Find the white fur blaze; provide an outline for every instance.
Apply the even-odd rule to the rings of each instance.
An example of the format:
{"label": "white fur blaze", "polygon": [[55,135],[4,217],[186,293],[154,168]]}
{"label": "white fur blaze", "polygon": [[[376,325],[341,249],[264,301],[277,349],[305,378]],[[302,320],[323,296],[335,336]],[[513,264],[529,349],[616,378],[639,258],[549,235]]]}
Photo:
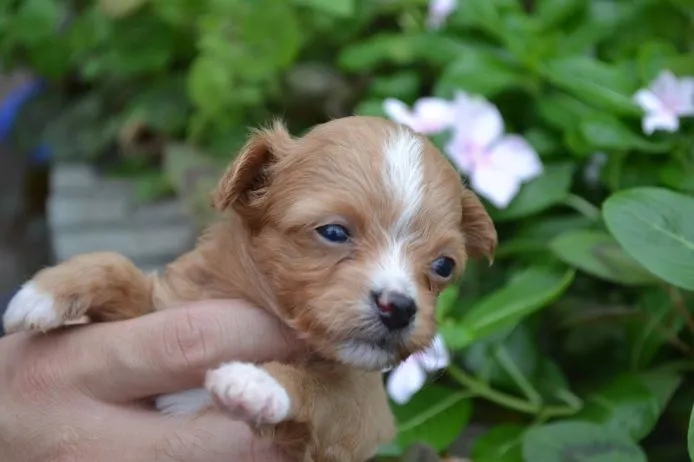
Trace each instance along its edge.
{"label": "white fur blaze", "polygon": [[384,179],[390,190],[396,203],[400,203],[401,213],[392,231],[394,237],[406,234],[413,218],[418,212],[422,204],[424,176],[422,160],[423,148],[422,141],[414,134],[402,127],[398,127],[385,141],[384,150]]}
{"label": "white fur blaze", "polygon": [[372,289],[379,291],[385,291],[390,290],[400,292],[414,298],[418,297],[412,269],[404,254],[404,249],[406,242],[391,241],[390,244],[379,257],[376,262],[376,266],[372,273]]}
{"label": "white fur blaze", "polygon": [[205,386],[210,392],[217,403],[235,418],[256,426],[267,424],[276,424],[286,419],[289,415],[291,403],[290,398],[283,386],[264,370],[256,365],[245,363],[229,363],[207,373]]}
{"label": "white fur blaze", "polygon": [[156,407],[161,413],[172,415],[194,415],[215,405],[209,391],[203,388],[199,388],[158,396],[156,399]]}
{"label": "white fur blaze", "polygon": [[9,334],[14,332],[30,330],[35,330],[46,331],[63,325],[64,321],[55,308],[55,301],[52,295],[39,290],[34,283],[28,281],[11,300],[3,317],[3,323],[5,331]]}

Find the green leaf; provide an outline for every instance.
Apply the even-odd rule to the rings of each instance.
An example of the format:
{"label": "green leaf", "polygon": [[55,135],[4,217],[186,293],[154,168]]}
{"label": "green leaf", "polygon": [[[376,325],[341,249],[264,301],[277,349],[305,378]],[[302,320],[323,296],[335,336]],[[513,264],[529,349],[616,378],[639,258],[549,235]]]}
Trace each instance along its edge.
{"label": "green leaf", "polygon": [[191,65],[188,77],[188,93],[190,98],[194,104],[208,113],[214,114],[224,109],[228,95],[228,89],[232,87],[233,77],[230,71],[221,63],[214,59],[203,55],[194,60]]}
{"label": "green leaf", "polygon": [[687,193],[694,193],[694,170],[688,165],[681,165],[683,163],[671,161],[671,162],[660,167],[658,173],[659,180],[667,187]]}
{"label": "green leaf", "polygon": [[570,57],[553,60],[545,64],[542,73],[552,84],[569,92],[578,98],[598,107],[620,114],[636,116],[640,116],[640,111],[632,100],[633,93],[636,89],[636,83],[627,72],[588,57]]}
{"label": "green leaf", "polygon": [[516,425],[509,425],[498,425],[479,437],[475,442],[472,449],[472,459],[476,462],[524,462],[522,452],[522,439],[527,427]]}
{"label": "green leaf", "polygon": [[111,18],[122,18],[131,15],[141,8],[149,0],[99,0],[98,5],[101,11],[107,16]]}
{"label": "green leaf", "polygon": [[553,156],[560,153],[560,144],[558,139],[552,133],[545,129],[535,126],[535,127],[528,129],[523,135],[527,142],[534,148],[541,158]]}
{"label": "green leaf", "polygon": [[123,121],[130,122],[143,123],[154,130],[173,135],[177,135],[185,130],[189,115],[192,109],[186,95],[186,85],[184,76],[172,76],[157,82],[152,82],[148,85],[146,90],[131,99],[121,115]]}
{"label": "green leaf", "polygon": [[383,100],[379,99],[377,100],[369,99],[363,101],[356,106],[355,110],[355,114],[363,116],[371,116],[384,117],[386,116],[385,112],[383,108]]}
{"label": "green leaf", "polygon": [[396,440],[398,446],[403,449],[416,442],[422,442],[430,445],[440,452],[452,443],[469,421],[471,414],[472,408],[468,393],[457,391],[434,385],[428,385],[420,391],[404,406],[392,405],[393,412],[397,420],[398,434]]}
{"label": "green leaf", "polygon": [[673,285],[688,290],[694,290],[694,198],[660,188],[644,187],[622,191],[610,196],[603,205],[603,213],[606,224],[609,230],[625,251],[649,271]]}
{"label": "green leaf", "polygon": [[434,93],[437,97],[452,98],[456,92],[461,90],[470,93],[479,94],[489,98],[504,90],[526,84],[524,75],[510,59],[502,55],[495,50],[489,50],[484,47],[476,46],[472,46],[461,52],[459,57],[446,67],[436,85]]}
{"label": "green leaf", "polygon": [[584,230],[566,232],[555,239],[550,243],[550,247],[556,256],[564,262],[588,273],[609,281],[629,285],[653,284],[659,282],[656,278],[630,257],[609,234],[601,231]]}
{"label": "green leaf", "polygon": [[592,423],[577,421],[564,421],[530,428],[523,437],[523,456],[525,461],[560,462],[572,461],[579,462],[647,462],[646,456],[640,447],[631,441],[629,437],[618,431]]}
{"label": "green leaf", "polygon": [[674,373],[654,372],[638,374],[624,374],[617,377],[598,391],[587,396],[584,409],[576,416],[582,420],[588,420],[602,425],[609,430],[622,433],[636,441],[640,441],[651,432],[672,395],[681,382],[681,377]]}
{"label": "green leaf", "polygon": [[469,345],[476,340],[485,337],[498,330],[515,326],[525,318],[553,301],[566,290],[573,280],[574,270],[562,271],[541,266],[535,266],[527,269],[517,274],[505,286],[482,299],[470,308],[459,323],[452,324],[447,323],[442,326],[442,334],[448,346],[454,349],[461,349]]}
{"label": "green leaf", "polygon": [[694,406],[693,408],[690,417],[688,432],[688,453],[690,458],[692,462],[694,462]]}
{"label": "green leaf", "polygon": [[440,293],[438,297],[436,307],[436,311],[437,319],[442,319],[446,317],[453,309],[458,299],[459,293],[459,285],[453,284]]}
{"label": "green leaf", "polygon": [[459,40],[437,34],[412,34],[410,35],[381,33],[361,42],[345,47],[338,57],[338,62],[343,69],[350,72],[363,72],[392,63],[398,65],[429,63],[437,65],[445,65],[457,58],[468,49],[468,45],[463,44]]}
{"label": "green leaf", "polygon": [[546,357],[540,361],[539,366],[534,377],[534,383],[537,390],[543,398],[545,403],[561,403],[569,406],[578,411],[582,405],[582,401],[574,394],[564,373],[557,363]]}
{"label": "green leaf", "polygon": [[569,231],[588,228],[593,225],[592,221],[583,215],[569,214],[553,216],[544,217],[543,220],[528,221],[524,221],[521,227],[517,232],[516,237],[520,239],[535,239],[547,243],[558,235]]}
{"label": "green leaf", "polygon": [[584,120],[580,123],[580,129],[583,137],[597,149],[614,150],[623,150],[634,149],[645,152],[652,153],[661,153],[669,151],[672,147],[671,143],[667,142],[655,142],[649,141],[634,133],[622,124],[618,119],[604,115]]}
{"label": "green leaf", "polygon": [[500,222],[517,219],[536,214],[564,200],[570,190],[574,164],[568,163],[563,163],[547,165],[543,174],[530,182],[523,185],[515,199],[504,210],[490,210],[493,219]]}
{"label": "green leaf", "polygon": [[50,37],[55,40],[61,18],[64,13],[61,3],[56,0],[26,0],[18,4],[19,8],[10,25],[10,36],[23,46],[40,45],[43,40]]}
{"label": "green leaf", "polygon": [[407,101],[416,98],[419,92],[420,78],[415,72],[400,72],[394,75],[386,77],[376,77],[373,81],[369,92],[375,97],[390,98],[396,98]]}
{"label": "green leaf", "polygon": [[513,329],[497,331],[491,335],[472,344],[464,352],[463,359],[465,367],[486,383],[496,387],[511,388],[524,394],[529,399],[539,403],[540,397],[532,385],[532,378],[537,372],[539,360],[539,352],[529,329],[524,324],[520,324]]}
{"label": "green leaf", "polygon": [[664,291],[659,290],[646,291],[640,298],[636,307],[637,316],[628,323],[626,332],[628,344],[630,348],[630,364],[632,369],[637,370],[648,366],[659,351],[666,344],[668,337],[676,338],[684,325],[684,319],[680,316],[676,316],[669,296]]}
{"label": "green leaf", "polygon": [[541,0],[537,2],[535,14],[539,19],[542,27],[546,29],[550,29],[557,26],[571,18],[578,13],[586,6],[584,0]]}
{"label": "green leaf", "polygon": [[576,121],[600,115],[600,111],[573,96],[558,91],[554,91],[547,94],[536,101],[537,110],[544,122],[550,126],[563,131],[568,131],[576,129]]}
{"label": "green leaf", "polygon": [[354,15],[355,9],[355,0],[292,0],[298,5],[310,7],[321,12],[340,17],[349,17]]}

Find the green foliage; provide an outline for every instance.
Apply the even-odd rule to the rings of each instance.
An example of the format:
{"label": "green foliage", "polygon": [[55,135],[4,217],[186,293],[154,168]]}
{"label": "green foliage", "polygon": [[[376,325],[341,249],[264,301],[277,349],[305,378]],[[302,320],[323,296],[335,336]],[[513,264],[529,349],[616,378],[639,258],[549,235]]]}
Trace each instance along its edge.
{"label": "green foliage", "polygon": [[[518,195],[503,209],[487,205],[501,238],[494,267],[486,269],[472,262],[458,288],[444,292],[438,307],[439,329],[454,358],[444,383],[458,387],[491,406],[517,415],[512,424],[504,419],[492,419],[491,428],[474,444],[473,461],[645,461],[647,452],[658,454],[648,436],[658,432],[659,425],[676,426],[681,444],[687,429],[674,422],[670,399],[687,379],[680,371],[692,366],[694,330],[690,292],[694,287],[693,259],[694,151],[690,148],[694,125],[684,117],[677,132],[642,133],[642,112],[632,96],[667,68],[679,76],[694,75],[691,34],[694,3],[672,1],[465,0],[440,31],[424,31],[421,10],[413,24],[403,21],[401,33],[379,32],[345,47],[338,61],[344,71],[375,76],[356,112],[383,116],[382,99],[393,96],[411,104],[425,95],[450,99],[459,91],[485,96],[499,108],[509,132],[521,133],[541,156],[545,170],[541,176],[523,185]],[[596,170],[592,165],[598,152],[608,160]],[[431,137],[437,146],[445,146],[446,134]],[[684,444],[672,451],[684,454]]]}
{"label": "green foliage", "polygon": [[606,223],[610,231],[625,249],[638,261],[652,272],[667,282],[683,289],[694,290],[694,198],[661,188],[633,188],[613,195],[604,203],[604,214]]}
{"label": "green foliage", "polygon": [[392,406],[398,423],[399,431],[396,443],[400,448],[405,448],[413,443],[423,440],[437,450],[443,450],[449,446],[467,424],[471,416],[472,408],[468,393],[449,389],[433,385],[423,390],[404,406]]}
{"label": "green foliage", "polygon": [[[482,95],[499,107],[507,132],[522,135],[540,155],[545,173],[524,185],[507,208],[487,207],[501,236],[494,266],[469,261],[462,281],[439,296],[437,314],[440,331],[451,353],[451,364],[403,406],[392,405],[400,429],[397,439],[381,451],[382,457],[400,456],[412,443],[424,443],[449,456],[454,440],[471,422],[488,428],[472,447],[475,462],[625,462],[681,460],[694,452],[694,419],[685,423],[674,402],[689,401],[694,360],[694,148],[694,122],[683,117],[676,132],[643,133],[643,113],[632,97],[667,68],[679,76],[694,75],[694,3],[690,0],[462,0],[441,30],[426,29],[426,0],[108,0],[90,1],[24,0],[0,5],[0,56],[6,66],[25,65],[50,81],[52,93],[39,103],[52,108],[48,123],[41,116],[41,137],[50,142],[59,158],[102,160],[116,146],[137,159],[139,195],[150,200],[176,189],[201,225],[211,218],[208,193],[247,135],[247,129],[282,115],[297,134],[326,119],[353,114],[384,115],[382,100],[392,97],[411,103],[424,96],[451,98],[459,91]],[[36,141],[36,123],[18,124],[30,129],[15,136],[24,145]],[[598,152],[605,156],[605,164],[595,164]],[[446,135],[431,140],[444,147]],[[27,109],[25,119],[34,120],[34,111]]]}
{"label": "green foliage", "polygon": [[525,461],[562,462],[568,460],[587,462],[646,462],[647,458],[641,449],[626,434],[598,425],[580,421],[566,421],[535,427],[527,431],[523,439],[523,456]]}

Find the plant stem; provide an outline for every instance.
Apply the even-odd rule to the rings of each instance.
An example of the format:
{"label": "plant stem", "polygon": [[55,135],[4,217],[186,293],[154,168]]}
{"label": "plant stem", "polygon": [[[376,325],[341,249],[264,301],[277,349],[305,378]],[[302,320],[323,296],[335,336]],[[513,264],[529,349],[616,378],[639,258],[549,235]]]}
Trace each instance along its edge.
{"label": "plant stem", "polygon": [[690,331],[694,334],[694,318],[688,309],[686,305],[683,297],[679,290],[673,286],[667,285],[666,290],[674,307],[678,310],[683,317]]}
{"label": "plant stem", "polygon": [[567,206],[572,208],[585,216],[590,219],[594,221],[599,221],[601,217],[600,209],[588,201],[581,197],[574,194],[570,194],[564,199],[563,203]]}
{"label": "plant stem", "polygon": [[460,368],[454,365],[448,365],[448,373],[458,382],[469,389],[474,395],[484,398],[501,406],[523,413],[538,416],[541,420],[546,420],[553,417],[573,415],[580,410],[580,406],[543,406],[541,403],[535,404],[493,389],[485,383],[468,374]]}
{"label": "plant stem", "polygon": [[516,384],[525,395],[529,403],[535,406],[541,406],[542,402],[542,397],[518,368],[504,347],[499,347],[494,353],[494,355],[501,366],[512,378]]}
{"label": "plant stem", "polygon": [[483,382],[469,375],[460,368],[449,364],[448,369],[449,374],[457,381],[469,389],[473,393],[478,396],[482,397],[502,406],[521,412],[529,414],[535,414],[538,410],[538,406],[526,401],[493,389]]}

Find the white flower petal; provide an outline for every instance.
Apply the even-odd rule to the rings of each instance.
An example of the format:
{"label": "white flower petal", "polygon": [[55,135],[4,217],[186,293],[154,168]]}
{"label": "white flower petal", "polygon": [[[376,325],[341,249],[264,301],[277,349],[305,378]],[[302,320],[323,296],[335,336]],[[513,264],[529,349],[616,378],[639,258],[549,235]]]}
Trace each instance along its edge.
{"label": "white flower petal", "polygon": [[678,95],[679,93],[679,98],[677,110],[678,114],[683,115],[694,115],[694,78],[690,77],[684,77],[680,79]]}
{"label": "white flower petal", "polygon": [[387,391],[392,400],[399,404],[403,404],[409,401],[414,394],[421,389],[425,382],[426,378],[426,373],[412,356],[403,362],[394,370],[389,374],[386,385]]}
{"label": "white flower petal", "polygon": [[446,154],[461,172],[469,175],[473,171],[475,164],[475,157],[476,153],[472,148],[465,138],[465,136],[460,134],[460,129],[456,128],[451,138],[444,148]]}
{"label": "white flower petal", "polygon": [[438,29],[443,25],[446,20],[455,10],[457,6],[457,0],[430,0],[428,7],[428,12],[427,27],[434,29]]}
{"label": "white flower petal", "polygon": [[412,124],[413,118],[410,110],[404,102],[394,98],[387,98],[383,103],[383,109],[387,116],[387,117],[397,123],[409,126]]}
{"label": "white flower petal", "polygon": [[653,112],[646,115],[643,120],[642,124],[644,133],[650,135],[655,131],[659,129],[664,131],[673,132],[677,131],[679,127],[679,119],[675,114],[663,111],[661,112]]}
{"label": "white flower petal", "polygon": [[654,112],[663,110],[663,105],[661,101],[655,93],[650,90],[646,89],[642,89],[637,92],[634,96],[634,101],[646,112]]}
{"label": "white flower petal", "polygon": [[487,199],[495,206],[500,209],[506,208],[520,190],[521,182],[517,177],[504,170],[496,168],[493,164],[490,163],[480,166],[474,171],[471,177],[471,188]]}
{"label": "white flower petal", "polygon": [[418,100],[414,106],[414,115],[416,127],[415,130],[425,134],[430,134],[439,132],[449,127],[453,120],[453,106],[449,101],[439,98],[429,97],[425,97]]}
{"label": "white flower petal", "polygon": [[673,99],[677,99],[677,95],[679,87],[679,82],[676,76],[670,70],[663,70],[651,84],[650,87],[653,93],[662,101],[672,101]]}
{"label": "white flower petal", "polygon": [[440,335],[436,335],[433,340],[430,346],[421,353],[417,354],[416,358],[425,370],[431,372],[447,367],[450,361],[449,354],[442,337]]}
{"label": "white flower petal", "polygon": [[458,134],[481,149],[487,148],[503,134],[504,128],[503,120],[496,106],[483,98],[479,97],[472,97],[458,96],[454,102],[455,111],[454,118],[454,124]]}
{"label": "white flower petal", "polygon": [[489,154],[489,159],[498,169],[503,170],[512,175],[522,182],[528,181],[537,177],[543,173],[543,166],[537,153],[531,145],[523,138],[517,135],[507,135],[494,145]]}

